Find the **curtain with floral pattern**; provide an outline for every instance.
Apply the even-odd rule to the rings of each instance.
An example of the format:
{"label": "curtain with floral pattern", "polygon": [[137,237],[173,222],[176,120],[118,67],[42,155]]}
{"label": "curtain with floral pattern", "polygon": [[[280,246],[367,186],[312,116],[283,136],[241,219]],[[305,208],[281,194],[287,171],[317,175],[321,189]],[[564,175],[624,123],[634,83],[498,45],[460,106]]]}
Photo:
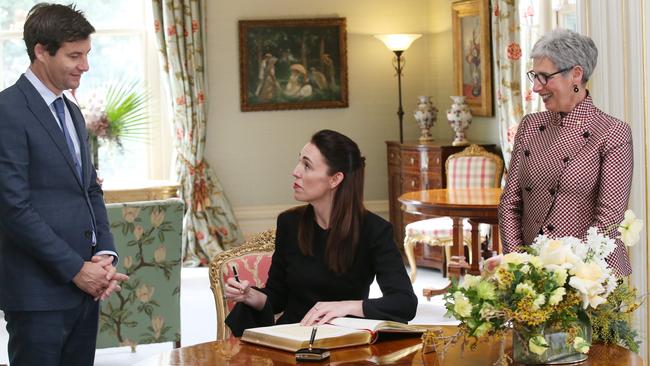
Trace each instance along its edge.
{"label": "curtain with floral pattern", "polygon": [[492,0],[492,39],[494,56],[494,69],[496,85],[496,103],[501,145],[505,163],[508,167],[516,132],[523,115],[541,110],[540,98],[532,92],[532,84],[526,79],[526,72],[532,68],[532,61],[529,55],[532,47],[543,31],[538,18],[539,0]]}
{"label": "curtain with floral pattern", "polygon": [[183,263],[187,266],[206,265],[216,254],[233,246],[241,240],[242,235],[230,206],[219,181],[204,158],[206,138],[206,106],[204,56],[204,40],[205,35],[203,24],[205,17],[204,0],[152,0],[155,32],[161,53],[163,71],[167,74],[173,109],[173,125],[175,133],[175,146],[177,154],[177,175],[180,185],[180,192],[186,206],[182,252]]}

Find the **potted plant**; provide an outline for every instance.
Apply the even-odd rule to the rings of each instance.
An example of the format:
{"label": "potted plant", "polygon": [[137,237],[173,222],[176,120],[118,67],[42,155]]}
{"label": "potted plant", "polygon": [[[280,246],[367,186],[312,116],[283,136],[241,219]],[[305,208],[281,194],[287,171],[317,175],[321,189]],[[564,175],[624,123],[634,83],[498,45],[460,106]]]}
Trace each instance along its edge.
{"label": "potted plant", "polygon": [[[638,352],[636,332],[632,330],[626,320],[627,315],[638,307],[642,300],[636,296],[636,291],[615,277],[605,259],[616,247],[615,240],[599,232],[593,226],[588,231],[585,241],[574,237],[550,238],[544,235],[538,236],[526,252],[512,252],[493,262],[497,264],[479,276],[466,275],[461,285],[454,281],[449,292],[445,296],[445,305],[449,314],[461,321],[461,332],[474,339],[491,335],[502,336],[507,332],[513,331],[513,356],[515,363],[532,364],[550,364],[579,362],[586,359],[592,341],[617,343]],[[641,223],[629,209],[625,214],[625,219],[617,228],[624,243],[629,246],[635,244],[641,229]]]}

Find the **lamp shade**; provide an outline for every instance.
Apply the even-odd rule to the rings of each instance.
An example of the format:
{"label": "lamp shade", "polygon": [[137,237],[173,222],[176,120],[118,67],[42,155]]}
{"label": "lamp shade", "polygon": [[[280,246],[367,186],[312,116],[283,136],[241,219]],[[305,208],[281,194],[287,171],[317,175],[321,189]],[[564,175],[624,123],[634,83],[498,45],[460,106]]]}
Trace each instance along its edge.
{"label": "lamp shade", "polygon": [[375,35],[375,37],[383,42],[389,50],[394,51],[403,51],[409,48],[414,41],[422,36],[421,34],[383,34],[381,35]]}

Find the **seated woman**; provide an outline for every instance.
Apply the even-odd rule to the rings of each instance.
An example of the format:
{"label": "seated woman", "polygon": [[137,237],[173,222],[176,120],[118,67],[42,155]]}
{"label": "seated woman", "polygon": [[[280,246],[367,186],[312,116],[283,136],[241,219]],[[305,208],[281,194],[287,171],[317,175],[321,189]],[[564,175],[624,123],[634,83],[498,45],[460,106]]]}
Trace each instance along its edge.
{"label": "seated woman", "polygon": [[[356,143],[340,133],[329,130],[322,130],[313,135],[310,142],[304,146],[299,156],[299,161],[293,172],[294,199],[308,204],[281,213],[277,219],[276,244],[266,286],[261,289],[250,287],[248,281],[237,282],[233,277],[227,280],[226,297],[238,303],[225,321],[235,336],[240,336],[247,327],[274,325],[274,314],[283,313],[277,320],[278,324],[299,322],[304,325],[322,324],[335,317],[350,316],[407,322],[415,316],[417,300],[395,243],[391,224],[365,209],[363,205],[364,171],[365,163]],[[383,294],[382,298],[368,299],[369,288],[375,276]]]}

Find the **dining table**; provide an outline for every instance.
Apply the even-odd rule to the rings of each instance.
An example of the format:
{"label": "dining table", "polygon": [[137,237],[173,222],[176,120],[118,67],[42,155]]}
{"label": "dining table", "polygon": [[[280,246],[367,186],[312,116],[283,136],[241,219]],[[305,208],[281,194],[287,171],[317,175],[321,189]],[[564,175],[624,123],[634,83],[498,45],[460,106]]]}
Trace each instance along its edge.
{"label": "dining table", "polygon": [[[398,199],[402,205],[402,211],[425,218],[447,216],[452,218],[453,224],[453,235],[452,258],[460,261],[460,265],[454,265],[450,263],[449,272],[451,276],[460,276],[464,267],[468,267],[468,273],[476,275],[480,273],[479,263],[481,258],[478,228],[479,223],[492,224],[492,248],[499,248],[499,239],[497,226],[498,222],[498,207],[502,190],[501,188],[443,188],[408,192],[401,195]],[[469,219],[471,226],[471,256],[470,261],[465,261],[463,242],[463,219]]]}

